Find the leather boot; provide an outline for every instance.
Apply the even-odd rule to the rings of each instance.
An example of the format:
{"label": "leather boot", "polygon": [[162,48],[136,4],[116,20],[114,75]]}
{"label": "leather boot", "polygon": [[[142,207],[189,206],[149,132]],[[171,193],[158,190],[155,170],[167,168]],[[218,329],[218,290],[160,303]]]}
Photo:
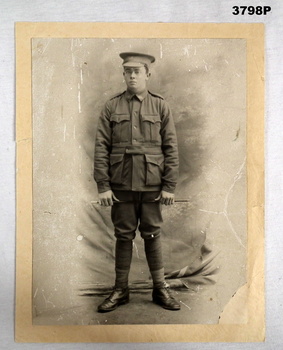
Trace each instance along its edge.
{"label": "leather boot", "polygon": [[175,299],[172,295],[170,289],[165,284],[164,286],[159,288],[155,287],[154,288],[152,294],[153,302],[161,306],[165,309],[172,310],[180,310],[180,305]]}
{"label": "leather boot", "polygon": [[129,289],[128,287],[123,289],[121,288],[114,287],[114,288],[112,292],[109,297],[108,297],[98,306],[97,311],[100,312],[107,312],[115,310],[118,306],[125,304],[129,302]]}

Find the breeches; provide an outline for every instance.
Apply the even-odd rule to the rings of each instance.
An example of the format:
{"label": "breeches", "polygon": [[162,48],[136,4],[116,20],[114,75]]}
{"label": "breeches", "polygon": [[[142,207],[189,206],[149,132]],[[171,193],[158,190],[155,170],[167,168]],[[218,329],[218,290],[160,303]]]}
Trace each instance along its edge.
{"label": "breeches", "polygon": [[160,236],[160,229],[162,222],[161,205],[159,201],[153,201],[160,195],[160,191],[145,192],[125,191],[120,191],[114,190],[113,193],[120,201],[115,203],[112,207],[111,216],[115,231],[116,238],[120,240],[133,240],[135,237],[137,228],[138,228],[143,239],[152,239]]}

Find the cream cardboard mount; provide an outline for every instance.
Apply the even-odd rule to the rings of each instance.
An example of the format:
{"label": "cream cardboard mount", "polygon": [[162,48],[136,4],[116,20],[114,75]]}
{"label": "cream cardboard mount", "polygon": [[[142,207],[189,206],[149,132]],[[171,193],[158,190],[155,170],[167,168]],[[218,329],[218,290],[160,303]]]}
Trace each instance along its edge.
{"label": "cream cardboard mount", "polygon": [[[16,23],[16,60],[17,67],[16,93],[17,113],[16,117],[17,137],[17,240],[16,301],[16,342],[216,342],[253,342],[264,341],[265,333],[264,300],[264,119],[264,26],[260,24],[229,24],[99,23]],[[36,270],[38,254],[48,251],[50,262],[56,249],[46,240],[37,240],[38,232],[34,230],[43,227],[42,218],[51,215],[37,198],[47,196],[52,185],[52,177],[44,181],[45,186],[44,193],[38,183],[40,168],[38,159],[42,159],[37,146],[37,135],[44,135],[43,118],[34,120],[39,115],[44,116],[44,105],[40,106],[40,98],[47,99],[52,95],[41,95],[41,90],[35,90],[36,84],[32,85],[32,76],[41,66],[36,64],[37,53],[43,54],[48,52],[49,42],[61,39],[76,41],[78,50],[83,40],[114,40],[130,39],[134,41],[155,40],[160,46],[167,40],[207,40],[227,40],[232,43],[234,39],[245,46],[246,59],[244,69],[246,74],[245,109],[244,131],[239,127],[233,126],[234,139],[245,136],[243,143],[245,147],[244,162],[235,172],[229,195],[237,189],[233,186],[241,179],[246,187],[246,197],[235,204],[239,212],[245,211],[247,235],[247,242],[243,243],[233,227],[236,240],[246,248],[244,278],[246,282],[226,304],[217,323],[193,324],[178,322],[174,324],[118,324],[72,323],[61,325],[49,321],[40,326],[34,322],[40,304],[39,295],[48,310],[52,310],[53,296],[56,292],[56,287],[52,293],[36,287],[35,278],[40,275],[47,281],[53,269],[47,261],[43,267]],[[65,124],[57,124],[54,118],[54,132],[48,136],[51,144],[56,138],[58,129],[65,143],[71,138],[75,139],[77,130]],[[53,95],[60,91],[60,82],[52,82],[47,70],[45,77],[40,83],[48,87],[44,91],[50,91],[50,86],[58,86],[52,91]],[[75,112],[65,105],[63,109],[56,111],[60,119]],[[44,58],[49,60],[50,69],[56,70],[56,65],[64,63],[58,54],[57,59]],[[80,102],[83,91],[76,86],[76,91],[71,92]],[[68,254],[61,256],[62,265],[68,264]],[[79,103],[76,112],[80,116],[85,105]],[[84,239],[84,233],[76,234],[77,243]],[[56,169],[55,163],[47,159],[48,167]],[[227,204],[220,214],[227,219],[227,210]],[[84,78],[78,70],[80,82]],[[80,57],[82,64],[86,63],[84,57]],[[204,69],[209,71],[209,66],[204,64]],[[41,211],[45,216],[37,215]],[[56,220],[50,224],[56,226]],[[54,152],[54,160],[58,153]],[[231,91],[236,96],[238,92]],[[37,297],[38,304],[34,303]]]}

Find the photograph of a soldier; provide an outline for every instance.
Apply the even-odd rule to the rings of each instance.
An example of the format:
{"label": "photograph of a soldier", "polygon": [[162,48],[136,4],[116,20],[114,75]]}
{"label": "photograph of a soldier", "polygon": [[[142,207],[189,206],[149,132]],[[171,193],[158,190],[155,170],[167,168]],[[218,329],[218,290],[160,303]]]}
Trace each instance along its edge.
{"label": "photograph of a soldier", "polygon": [[246,224],[246,44],[244,39],[94,38],[36,38],[32,40],[33,132],[33,290],[34,324],[75,324],[79,322],[85,324],[205,324],[218,323],[220,315],[233,296],[246,282],[247,229]]}
{"label": "photograph of a soldier", "polygon": [[180,304],[175,298],[164,278],[164,266],[162,254],[161,233],[162,218],[161,205],[171,206],[174,202],[174,192],[178,178],[178,167],[179,163],[176,133],[173,117],[169,105],[162,96],[149,90],[147,85],[151,75],[151,65],[155,63],[155,57],[149,54],[145,52],[124,52],[120,53],[126,90],[115,95],[106,102],[99,119],[96,136],[94,162],[94,178],[97,183],[99,202],[100,206],[111,206],[111,217],[116,238],[115,253],[115,281],[113,291],[97,308],[97,312],[107,312],[115,310],[118,306],[128,303],[130,299],[129,286],[129,275],[133,251],[133,243],[138,229],[143,240],[146,258],[153,284],[152,298],[153,302],[168,310],[180,310]]}

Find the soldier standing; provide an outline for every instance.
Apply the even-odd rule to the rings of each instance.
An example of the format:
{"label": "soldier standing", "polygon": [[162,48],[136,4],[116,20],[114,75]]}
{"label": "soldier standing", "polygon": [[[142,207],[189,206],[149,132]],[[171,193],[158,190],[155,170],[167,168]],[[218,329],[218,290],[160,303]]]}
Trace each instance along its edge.
{"label": "soldier standing", "polygon": [[153,302],[168,310],[179,310],[180,306],[171,293],[164,279],[164,269],[160,234],[162,221],[161,204],[170,205],[174,204],[174,195],[178,174],[178,155],[176,135],[174,123],[170,108],[162,96],[151,92],[147,88],[147,83],[150,77],[150,66],[155,60],[154,56],[132,52],[124,52],[119,55],[123,59],[124,77],[127,86],[127,90],[111,98],[105,105],[100,117],[96,135],[94,169],[94,178],[97,183],[99,195],[99,203],[103,206],[111,206],[111,218],[114,226],[116,239],[115,256],[115,285],[111,294],[98,307],[98,312],[108,312],[129,301],[128,277],[131,263],[133,242],[138,228],[144,241],[145,252],[147,261],[153,282],[153,290],[152,294]]}

